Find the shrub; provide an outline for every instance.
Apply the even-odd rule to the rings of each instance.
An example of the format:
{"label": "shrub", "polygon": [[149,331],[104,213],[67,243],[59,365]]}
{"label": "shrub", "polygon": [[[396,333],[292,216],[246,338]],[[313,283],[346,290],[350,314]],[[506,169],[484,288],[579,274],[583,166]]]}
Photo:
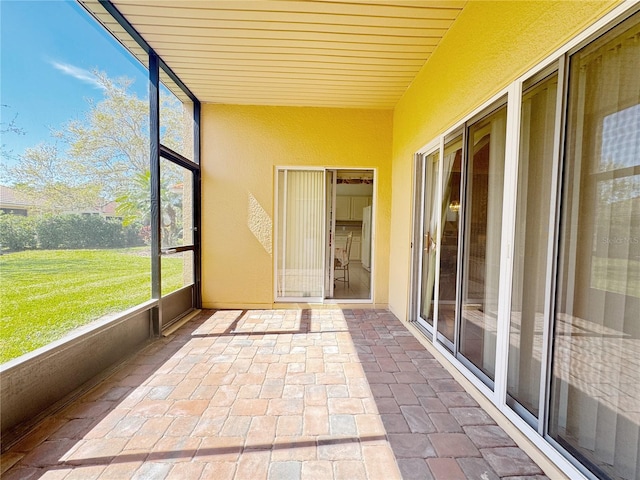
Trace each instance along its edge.
{"label": "shrub", "polygon": [[47,216],[39,219],[36,226],[39,248],[44,249],[54,249],[61,248],[61,246],[64,242],[65,230],[64,226],[65,222],[63,216]]}
{"label": "shrub", "polygon": [[37,224],[37,230],[40,247],[44,249],[74,249],[97,248],[114,248],[126,246],[126,241],[122,225],[120,221],[101,217],[97,215],[85,215],[69,214],[43,217]]}
{"label": "shrub", "polygon": [[132,247],[141,246],[145,245],[143,230],[145,227],[139,224],[129,224],[131,225],[124,226],[125,244],[126,247]]}
{"label": "shrub", "polygon": [[106,218],[96,215],[85,215],[73,214],[51,215],[40,217],[30,217],[2,214],[0,218],[0,246],[11,251],[18,251],[28,249],[87,249],[131,247],[144,245],[141,226],[136,224],[123,226],[121,220],[112,218]]}
{"label": "shrub", "polygon": [[0,214],[0,248],[7,249],[11,251],[18,251],[28,249],[32,249],[37,246],[35,220],[31,217],[7,214]]}

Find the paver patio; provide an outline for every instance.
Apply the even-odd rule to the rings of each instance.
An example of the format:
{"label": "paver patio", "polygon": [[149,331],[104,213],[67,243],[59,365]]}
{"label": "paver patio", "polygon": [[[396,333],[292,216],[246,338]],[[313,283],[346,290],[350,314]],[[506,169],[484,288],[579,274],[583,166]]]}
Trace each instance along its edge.
{"label": "paver patio", "polygon": [[259,480],[319,479],[372,480],[415,479],[540,480],[547,477],[392,314],[384,310],[299,310],[204,311],[172,335],[150,344],[102,383],[61,412],[48,418],[34,431],[2,456],[3,479],[236,479]]}

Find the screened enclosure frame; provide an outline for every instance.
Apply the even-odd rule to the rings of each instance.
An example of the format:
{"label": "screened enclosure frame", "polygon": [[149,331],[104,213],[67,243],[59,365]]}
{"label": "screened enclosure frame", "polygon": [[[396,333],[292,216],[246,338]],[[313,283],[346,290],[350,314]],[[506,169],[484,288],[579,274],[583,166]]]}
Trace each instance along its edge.
{"label": "screened enclosure frame", "polygon": [[[148,60],[149,86],[150,152],[151,189],[150,193],[151,217],[151,277],[152,299],[157,303],[152,309],[152,330],[155,335],[159,335],[164,327],[177,318],[164,318],[162,312],[161,275],[161,258],[163,254],[161,242],[160,173],[160,163],[163,158],[192,172],[193,176],[193,244],[186,246],[180,246],[165,250],[192,251],[194,258],[193,264],[194,280],[191,294],[184,298],[190,297],[190,306],[185,305],[184,313],[188,313],[189,309],[201,308],[202,301],[201,294],[201,185],[200,162],[201,151],[200,130],[201,105],[199,100],[119,11],[110,0],[98,0],[100,4],[116,21],[147,55],[146,60],[131,52],[139,61]],[[161,144],[160,137],[161,120],[160,115],[160,95],[161,75],[165,75],[180,91],[187,98],[193,103],[193,158],[189,159]],[[186,301],[175,297],[174,301]]]}
{"label": "screened enclosure frame", "polygon": [[[144,211],[149,213],[152,228],[150,251],[151,296],[143,302],[90,324],[61,338],[2,365],[2,421],[3,450],[20,440],[23,434],[50,414],[93,387],[103,374],[146,345],[151,338],[159,335],[166,323],[201,305],[200,168],[200,118],[201,106],[198,100],[127,21],[109,0],[97,0],[103,10],[95,14],[80,0],[77,4],[123,47],[129,60],[136,59],[142,65],[148,89],[148,110],[149,140],[145,147],[149,147],[148,166],[151,186],[143,200],[151,206]],[[193,253],[193,284],[161,297],[161,289],[160,180],[160,156],[193,172],[193,242],[179,247]],[[160,145],[160,98],[161,78],[171,83],[169,90],[193,108],[183,118],[189,117],[191,133],[189,143],[193,158],[183,158]],[[99,20],[109,17],[106,22]]]}

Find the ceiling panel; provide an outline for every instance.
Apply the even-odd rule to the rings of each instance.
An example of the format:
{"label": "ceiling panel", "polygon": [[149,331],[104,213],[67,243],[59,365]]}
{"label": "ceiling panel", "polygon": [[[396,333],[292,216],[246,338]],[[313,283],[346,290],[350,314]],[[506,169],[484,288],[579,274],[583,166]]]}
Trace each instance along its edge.
{"label": "ceiling panel", "polygon": [[[322,106],[360,108],[393,108],[464,7],[466,1],[348,1],[330,0],[313,1],[265,0],[202,1],[113,0],[114,5],[202,102],[271,105]],[[123,29],[113,21],[96,0],[83,0],[83,4],[137,55],[144,59],[144,52],[127,39]]]}

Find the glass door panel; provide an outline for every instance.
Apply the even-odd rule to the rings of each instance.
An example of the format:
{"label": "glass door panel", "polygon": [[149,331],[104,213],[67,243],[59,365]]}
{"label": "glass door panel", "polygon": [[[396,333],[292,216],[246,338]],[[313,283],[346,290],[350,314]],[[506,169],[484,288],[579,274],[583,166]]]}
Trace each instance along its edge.
{"label": "glass door panel", "polygon": [[525,85],[522,104],[517,196],[513,276],[511,306],[507,393],[537,419],[539,411],[540,382],[543,359],[543,334],[548,281],[547,277],[549,226],[551,210],[551,196],[554,160],[553,156],[558,80],[557,73],[531,86]]}
{"label": "glass door panel", "polygon": [[161,157],[161,245],[163,249],[193,244],[193,172]]}
{"label": "glass door panel", "polygon": [[439,161],[440,152],[438,151],[424,157],[425,181],[423,205],[422,240],[421,279],[420,312],[420,319],[433,327],[434,309],[434,301],[436,270],[436,253],[438,213],[439,209],[437,202],[438,189]]}
{"label": "glass door panel", "polygon": [[195,307],[198,300],[196,267],[198,250],[195,244],[196,209],[194,208],[196,191],[194,187],[199,170],[197,165],[161,144],[160,153],[160,197],[159,201],[161,253],[160,265],[161,295],[160,324],[163,329],[180,319]]}
{"label": "glass door panel", "polygon": [[455,336],[456,305],[458,268],[458,255],[460,224],[461,192],[463,145],[462,134],[445,144],[443,159],[443,200],[440,208],[441,222],[441,246],[438,279],[439,283],[437,330],[440,339],[452,350]]}
{"label": "glass door panel", "polygon": [[280,170],[278,174],[278,242],[276,270],[277,294],[278,299],[299,299],[319,301],[323,300],[325,280],[324,256],[325,240],[325,172],[321,170]]}
{"label": "glass door panel", "polygon": [[640,15],[636,14],[610,34],[584,48],[571,57],[564,187],[554,334],[549,430],[549,435],[600,478],[615,479],[640,479],[640,298],[640,74]]}
{"label": "glass door panel", "polygon": [[493,381],[495,370],[495,361],[501,238],[506,126],[506,105],[469,127],[468,142],[469,159],[466,176],[465,203],[465,243],[463,251],[462,310],[460,329],[459,352]]}
{"label": "glass door panel", "polygon": [[161,156],[160,163],[161,172],[160,201],[161,247],[163,255],[161,264],[162,288],[162,294],[165,295],[186,286],[194,283],[193,226],[193,172]]}
{"label": "glass door panel", "polygon": [[333,249],[333,294],[332,298],[342,300],[372,300],[373,258],[372,246],[374,217],[373,212],[374,170],[344,169],[333,170],[336,180],[330,184],[335,185],[334,224],[334,234],[331,238]]}

